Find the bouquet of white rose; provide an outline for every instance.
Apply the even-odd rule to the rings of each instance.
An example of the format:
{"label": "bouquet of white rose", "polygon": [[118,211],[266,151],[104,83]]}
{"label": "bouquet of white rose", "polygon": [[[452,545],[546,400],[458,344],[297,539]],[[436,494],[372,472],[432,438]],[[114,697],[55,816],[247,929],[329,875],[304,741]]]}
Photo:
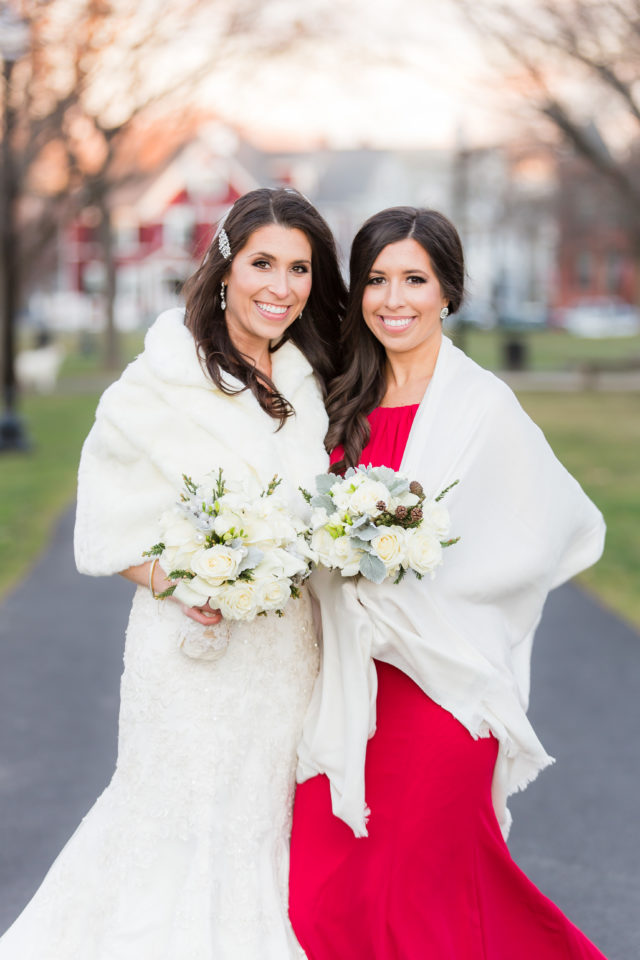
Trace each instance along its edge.
{"label": "bouquet of white rose", "polygon": [[158,558],[169,579],[178,581],[161,594],[161,598],[173,595],[189,606],[201,606],[209,601],[209,606],[220,610],[224,619],[250,621],[257,615],[273,611],[280,615],[288,598],[299,596],[299,585],[308,576],[313,555],[306,538],[307,526],[289,511],[276,492],[280,482],[276,475],[265,490],[250,479],[239,482],[225,481],[222,469],[208,475],[198,484],[184,474],[184,489],[177,503],[160,517],[161,540],[143,554]]}
{"label": "bouquet of white rose", "polygon": [[409,569],[420,579],[426,574],[434,576],[436,567],[442,563],[443,549],[458,542],[459,537],[449,539],[450,521],[448,511],[441,502],[448,491],[457,484],[457,480],[433,499],[427,499],[420,484],[388,468],[359,465],[348,469],[343,477],[330,474],[316,476],[316,494],[300,489],[303,495],[312,508],[310,544],[320,563],[331,569],[339,569],[344,577],[360,574],[376,584],[392,577],[397,584]]}

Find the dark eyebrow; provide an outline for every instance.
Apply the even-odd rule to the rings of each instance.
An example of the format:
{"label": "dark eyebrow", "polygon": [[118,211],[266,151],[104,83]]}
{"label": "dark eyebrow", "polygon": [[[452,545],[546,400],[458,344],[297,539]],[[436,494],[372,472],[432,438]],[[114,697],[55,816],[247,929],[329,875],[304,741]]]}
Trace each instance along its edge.
{"label": "dark eyebrow", "polygon": [[[248,259],[251,259],[255,257],[261,257],[264,259],[273,260],[275,259],[273,255],[264,251],[257,251],[250,254],[249,255]],[[311,260],[305,259],[302,259],[293,261],[293,265],[300,264],[311,264]]]}
{"label": "dark eyebrow", "polygon": [[[407,276],[416,274],[420,274],[427,275],[427,271],[421,268],[416,268],[414,269],[410,269],[403,271],[403,275]],[[385,271],[371,269],[369,274],[385,275]]]}

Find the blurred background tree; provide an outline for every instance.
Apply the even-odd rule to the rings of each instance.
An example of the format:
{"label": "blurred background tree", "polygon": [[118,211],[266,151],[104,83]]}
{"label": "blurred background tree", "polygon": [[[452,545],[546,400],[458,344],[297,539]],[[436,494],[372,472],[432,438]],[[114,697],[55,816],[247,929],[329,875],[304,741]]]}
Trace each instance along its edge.
{"label": "blurred background tree", "polygon": [[226,61],[242,56],[248,61],[284,54],[303,35],[322,33],[327,26],[312,3],[303,22],[294,16],[272,20],[259,0],[174,0],[167,6],[151,0],[134,5],[122,0],[23,0],[19,11],[31,34],[28,49],[15,65],[8,94],[15,119],[11,140],[20,210],[20,246],[17,259],[23,286],[43,269],[43,262],[52,256],[57,230],[81,209],[91,210],[97,226],[103,269],[100,284],[105,321],[105,365],[114,370],[120,362],[114,314],[116,271],[110,199],[115,191],[141,174],[128,151],[136,126],[166,117],[167,140],[176,145],[193,131],[188,119],[203,106],[196,105],[198,86]]}
{"label": "blurred background tree", "polygon": [[[511,64],[511,73],[505,83],[517,97],[520,109],[524,106],[547,122],[610,186],[617,200],[632,240],[636,262],[640,269],[640,152],[637,145],[640,132],[640,0],[531,0],[526,4],[489,0],[480,4],[467,0],[452,0],[475,29],[480,40],[491,47],[500,70]],[[637,301],[640,306],[640,273],[637,269]]]}

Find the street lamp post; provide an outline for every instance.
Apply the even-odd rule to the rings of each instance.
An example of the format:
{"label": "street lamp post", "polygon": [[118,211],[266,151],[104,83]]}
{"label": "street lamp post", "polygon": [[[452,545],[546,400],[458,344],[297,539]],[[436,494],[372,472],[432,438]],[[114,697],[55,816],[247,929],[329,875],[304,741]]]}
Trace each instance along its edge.
{"label": "street lamp post", "polygon": [[14,65],[24,54],[28,47],[28,26],[8,6],[4,6],[0,16],[0,54],[3,64],[3,117],[1,151],[0,234],[0,262],[1,296],[0,307],[3,411],[0,415],[0,452],[28,449],[29,444],[17,411],[17,388],[15,372],[15,324],[18,296],[15,218],[15,204],[17,193],[17,181],[11,144],[12,133],[15,120],[15,112],[10,101],[10,83]]}

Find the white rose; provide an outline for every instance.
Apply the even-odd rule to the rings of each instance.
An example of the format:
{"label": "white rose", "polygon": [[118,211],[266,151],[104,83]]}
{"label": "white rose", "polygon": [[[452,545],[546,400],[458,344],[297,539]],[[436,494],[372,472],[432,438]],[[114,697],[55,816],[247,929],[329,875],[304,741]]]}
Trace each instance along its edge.
{"label": "white rose", "polygon": [[419,497],[408,490],[403,493],[397,495],[393,497],[391,505],[394,511],[397,506],[401,505],[410,508],[419,503]]}
{"label": "white rose", "polygon": [[[212,592],[212,588],[206,583],[198,577],[188,580],[178,580],[173,596],[182,603],[189,607],[196,606],[203,606],[210,599]],[[211,605],[215,608],[215,603]]]}
{"label": "white rose", "polygon": [[275,549],[268,549],[264,554],[262,558],[253,571],[255,580],[265,580],[281,578],[284,574],[284,570],[282,561]]}
{"label": "white rose", "polygon": [[174,508],[173,510],[165,512],[161,518],[162,542],[166,545],[162,555],[162,567],[167,571],[178,569],[190,569],[192,555],[201,550],[205,539],[205,534],[196,528],[179,508]]}
{"label": "white rose", "polygon": [[352,477],[346,480],[341,480],[335,483],[331,490],[331,495],[338,511],[343,512],[347,509],[353,492],[352,488],[356,488],[355,478]]}
{"label": "white rose", "polygon": [[240,512],[230,510],[226,510],[219,513],[213,520],[212,526],[215,533],[221,538],[232,529],[235,529],[236,536],[243,527],[243,518]]}
{"label": "white rose", "polygon": [[283,576],[292,578],[300,574],[306,573],[307,569],[307,563],[305,559],[294,552],[281,548],[277,548],[274,552],[282,566]]}
{"label": "white rose", "polygon": [[256,588],[253,582],[241,580],[227,586],[217,597],[218,606],[224,619],[249,621],[254,619],[259,609],[259,600]]}
{"label": "white rose", "polygon": [[270,496],[260,497],[253,503],[253,509],[257,516],[266,519],[277,518],[276,523],[280,518],[289,522],[294,521],[289,513],[287,501],[276,492]]}
{"label": "white rose", "polygon": [[244,516],[242,526],[243,532],[243,541],[249,544],[263,548],[275,546],[277,542],[277,538],[274,534],[274,530],[270,522],[257,516],[249,515]]}
{"label": "white rose", "polygon": [[345,535],[334,540],[332,553],[331,555],[332,561],[331,565],[339,567],[343,577],[354,576],[359,572],[359,564],[364,552],[353,545],[350,537]]}
{"label": "white rose", "polygon": [[419,528],[406,531],[407,539],[406,564],[420,574],[433,573],[435,569],[442,561],[442,548],[438,537],[430,530],[424,530]]}
{"label": "white rose", "polygon": [[194,550],[200,548],[204,539],[204,534],[198,531],[179,508],[174,508],[173,510],[167,511],[161,517],[162,540],[166,547],[184,547],[192,544]]}
{"label": "white rose", "polygon": [[193,555],[191,562],[191,569],[195,573],[206,579],[210,584],[219,585],[234,578],[242,561],[246,555],[246,551],[242,549],[237,549],[221,545],[215,545],[209,548],[203,549]]}
{"label": "white rose", "polygon": [[321,507],[321,508],[315,507],[311,513],[310,524],[313,531],[325,525],[329,521],[329,516],[325,508]]}
{"label": "white rose", "polygon": [[[186,552],[182,553],[180,549],[176,547],[165,547],[161,557],[161,564],[163,569],[167,573],[174,570],[190,568],[191,553]],[[200,545],[197,549],[201,549]]]}
{"label": "white rose", "polygon": [[211,497],[212,500],[217,500],[219,512],[231,511],[235,512],[239,512],[247,508],[250,504],[253,498],[247,495],[247,492],[240,488],[233,490],[227,487],[227,492],[218,498]]}
{"label": "white rose", "polygon": [[450,519],[448,509],[442,504],[434,500],[428,501],[425,500],[422,505],[423,517],[423,523],[437,535],[440,540],[448,538],[450,527]]}
{"label": "white rose", "polygon": [[265,580],[257,585],[258,604],[264,610],[279,610],[283,608],[290,596],[290,581],[287,579]]}
{"label": "white rose", "polygon": [[370,541],[374,553],[385,565],[388,571],[398,567],[404,561],[406,550],[406,531],[402,528],[394,526],[395,527],[380,527],[380,533]]}
{"label": "white rose", "polygon": [[377,503],[381,501],[388,505],[390,499],[390,495],[386,486],[380,482],[365,478],[351,495],[348,508],[353,515],[366,514],[373,517],[379,516],[381,510],[377,507]]}
{"label": "white rose", "polygon": [[254,574],[256,578],[261,580],[273,578],[277,579],[291,577],[306,572],[307,564],[303,559],[281,548],[274,548],[267,551],[262,559],[255,569]]}
{"label": "white rose", "polygon": [[308,541],[304,536],[300,535],[296,539],[287,550],[293,554],[293,555],[308,562],[318,563],[318,556],[316,552]]}
{"label": "white rose", "polygon": [[201,550],[205,539],[204,534],[194,528],[189,522],[185,516],[175,518],[165,529],[162,540],[165,546],[161,556],[163,570],[169,571],[174,570],[191,570],[191,559],[194,554]]}
{"label": "white rose", "polygon": [[321,527],[313,532],[311,540],[311,546],[317,555],[320,563],[327,567],[333,566],[334,539],[325,528]]}

